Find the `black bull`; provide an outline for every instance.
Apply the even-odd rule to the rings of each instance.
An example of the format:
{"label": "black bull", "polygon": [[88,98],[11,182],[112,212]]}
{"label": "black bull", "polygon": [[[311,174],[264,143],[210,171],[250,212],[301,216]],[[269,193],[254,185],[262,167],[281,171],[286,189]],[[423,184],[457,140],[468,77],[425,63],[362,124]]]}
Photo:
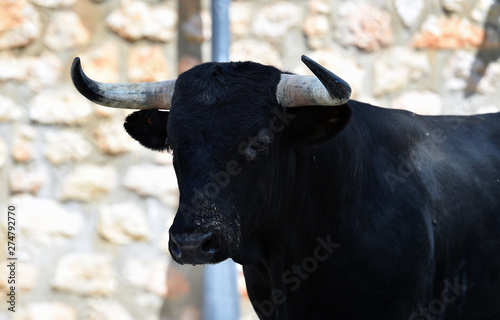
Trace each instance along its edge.
{"label": "black bull", "polygon": [[[144,110],[135,112],[124,122],[127,132],[146,147],[158,150],[171,149],[180,192],[179,209],[170,230],[169,249],[175,261],[190,264],[216,263],[230,258],[243,265],[249,296],[260,319],[464,319],[500,319],[500,113],[466,116],[420,116],[406,111],[385,109],[352,100],[333,106],[296,106],[285,109],[276,97],[282,72],[272,67],[249,62],[202,64],[180,75],[176,81],[170,111]],[[71,71],[75,85],[89,99],[105,105],[112,105],[106,93],[82,73],[78,60]],[[332,97],[345,87],[340,81],[322,81]],[[329,73],[316,65],[315,75]]]}

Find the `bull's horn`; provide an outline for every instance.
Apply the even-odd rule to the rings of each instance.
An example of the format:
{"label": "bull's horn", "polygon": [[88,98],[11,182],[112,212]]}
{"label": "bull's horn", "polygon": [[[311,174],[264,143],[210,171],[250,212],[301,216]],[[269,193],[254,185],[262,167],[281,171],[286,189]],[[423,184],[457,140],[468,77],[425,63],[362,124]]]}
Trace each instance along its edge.
{"label": "bull's horn", "polygon": [[93,102],[107,107],[131,109],[170,109],[175,84],[175,80],[144,83],[119,84],[103,83],[92,80],[85,75],[81,67],[80,59],[76,57],[73,62],[71,69],[71,75],[73,83],[79,92],[88,99]]}
{"label": "bull's horn", "polygon": [[283,74],[277,88],[276,94],[278,102],[284,107],[317,106],[335,106],[344,104],[350,99],[351,89],[349,84],[328,70],[309,58],[303,55],[301,60],[316,76],[306,76]]}

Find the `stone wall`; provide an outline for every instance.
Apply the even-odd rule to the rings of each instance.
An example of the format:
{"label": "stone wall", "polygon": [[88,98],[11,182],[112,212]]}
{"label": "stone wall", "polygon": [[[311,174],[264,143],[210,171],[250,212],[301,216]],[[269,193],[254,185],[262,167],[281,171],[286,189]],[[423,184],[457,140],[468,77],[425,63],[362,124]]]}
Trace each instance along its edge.
{"label": "stone wall", "polygon": [[[93,105],[76,92],[69,79],[69,68],[74,57],[80,55],[85,72],[94,79],[105,82],[131,82],[163,80],[176,77],[178,73],[200,62],[209,60],[211,32],[209,1],[134,0],[0,0],[0,170],[1,236],[0,264],[6,264],[6,204],[15,204],[17,209],[18,303],[15,315],[0,308],[0,319],[126,319],[193,319],[200,319],[202,267],[178,266],[172,262],[166,248],[167,232],[177,205],[176,181],[169,155],[146,150],[126,135],[122,126],[126,112]],[[500,65],[500,4],[492,0],[376,0],[368,1],[316,0],[306,1],[242,0],[231,2],[232,44],[230,50],[231,60],[253,60],[303,74],[309,73],[300,62],[300,54],[307,54],[351,83],[354,98],[387,107],[406,108],[422,114],[464,114],[499,111]],[[5,298],[7,270],[0,267],[0,292]],[[253,319],[252,312],[244,311],[242,319]]]}

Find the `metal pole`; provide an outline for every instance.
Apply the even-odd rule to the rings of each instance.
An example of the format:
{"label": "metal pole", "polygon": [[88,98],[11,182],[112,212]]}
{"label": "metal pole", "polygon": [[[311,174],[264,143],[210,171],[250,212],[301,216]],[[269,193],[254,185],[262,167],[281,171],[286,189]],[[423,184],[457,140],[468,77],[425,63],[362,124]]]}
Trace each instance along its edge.
{"label": "metal pole", "polygon": [[[231,260],[227,260],[217,265],[206,265],[204,273],[205,278],[204,287],[203,320],[235,320],[239,319],[239,296],[236,281],[236,268],[235,263]],[[229,28],[229,16],[228,12],[229,4],[229,0],[212,0],[212,60],[218,62],[225,62],[229,60],[229,45],[230,41]]]}
{"label": "metal pole", "polygon": [[236,284],[236,270],[235,263],[231,260],[227,260],[217,265],[206,265],[204,274],[205,278],[203,313],[203,320],[239,320],[239,296]]}
{"label": "metal pole", "polygon": [[212,3],[212,60],[218,62],[225,62],[229,60],[229,46],[230,42],[229,25],[229,0],[213,0]]}

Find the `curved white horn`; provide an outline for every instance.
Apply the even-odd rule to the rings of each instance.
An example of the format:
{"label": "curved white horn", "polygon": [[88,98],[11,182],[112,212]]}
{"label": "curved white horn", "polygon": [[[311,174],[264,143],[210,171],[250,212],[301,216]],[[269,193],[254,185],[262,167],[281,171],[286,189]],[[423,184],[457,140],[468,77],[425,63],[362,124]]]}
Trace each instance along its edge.
{"label": "curved white horn", "polygon": [[121,83],[115,84],[98,82],[91,79],[86,76],[81,67],[80,59],[78,57],[74,59],[71,69],[71,78],[77,90],[88,99],[93,102],[108,107],[130,109],[170,109],[173,94],[176,80],[142,83],[135,83],[125,84]]}

